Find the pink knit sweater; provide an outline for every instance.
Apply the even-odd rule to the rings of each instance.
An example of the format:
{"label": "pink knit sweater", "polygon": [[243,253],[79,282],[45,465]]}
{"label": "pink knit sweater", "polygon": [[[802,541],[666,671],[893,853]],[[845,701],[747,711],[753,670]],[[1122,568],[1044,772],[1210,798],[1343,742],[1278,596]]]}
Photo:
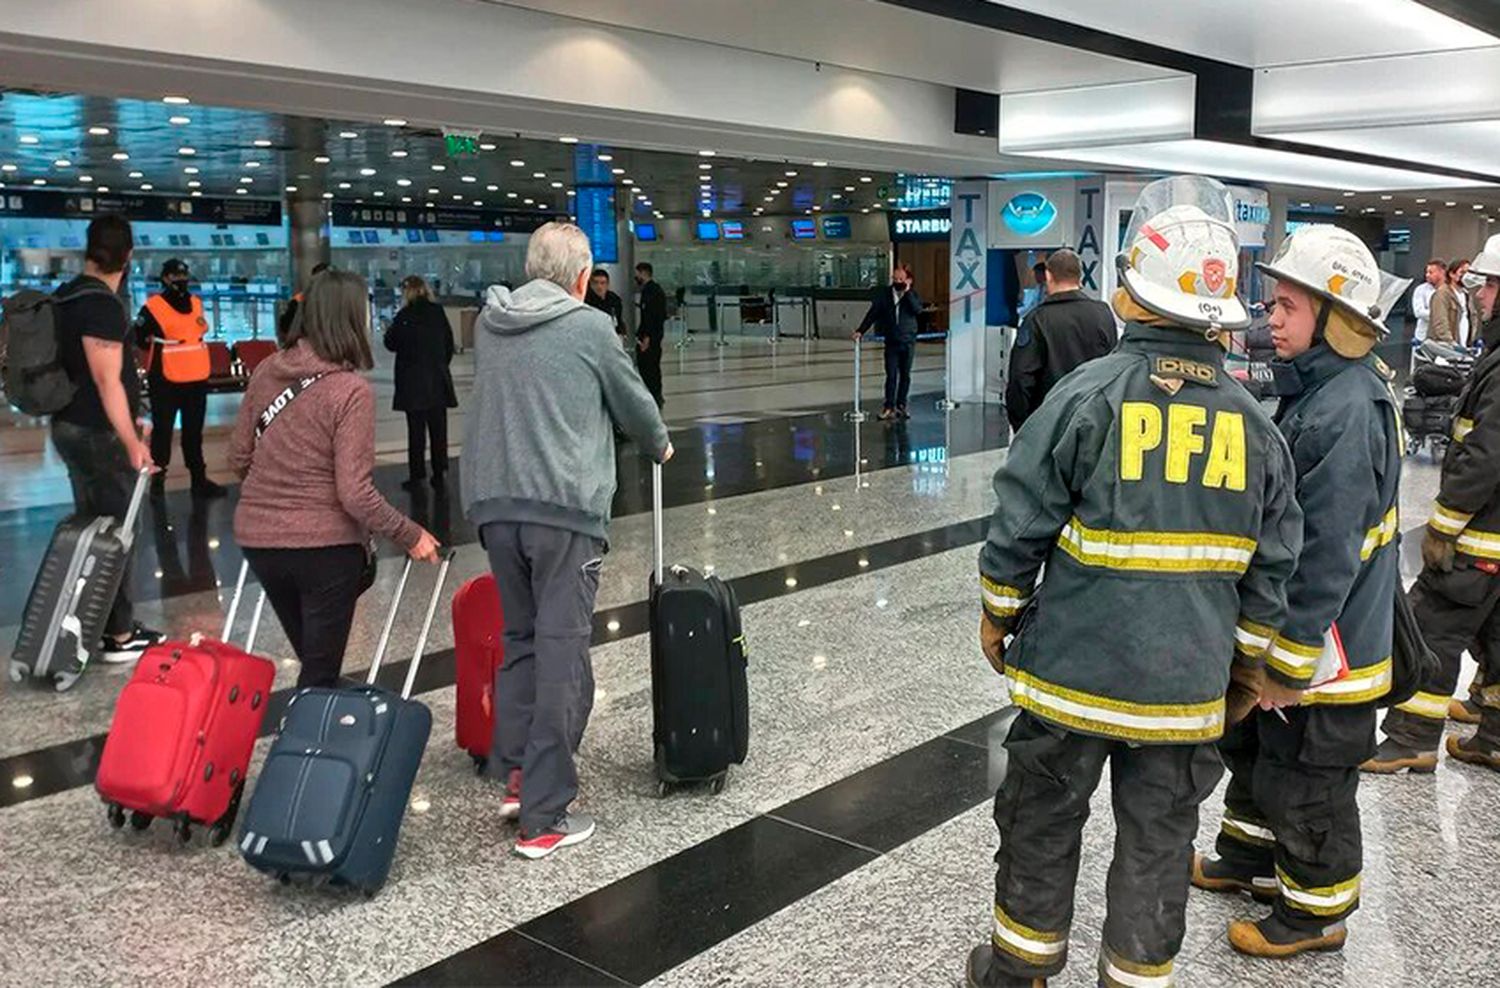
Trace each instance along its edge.
{"label": "pink knit sweater", "polygon": [[[244,480],[234,522],[235,537],[241,546],[255,548],[308,548],[362,543],[370,532],[384,536],[406,550],[417,544],[421,529],[389,503],[373,485],[375,414],[373,387],[361,374],[320,359],[305,343],[300,343],[263,361],[252,377],[240,408],[229,449],[229,466]],[[297,396],[274,420],[257,444],[254,430],[260,414],[291,382],[320,373],[326,375]]]}

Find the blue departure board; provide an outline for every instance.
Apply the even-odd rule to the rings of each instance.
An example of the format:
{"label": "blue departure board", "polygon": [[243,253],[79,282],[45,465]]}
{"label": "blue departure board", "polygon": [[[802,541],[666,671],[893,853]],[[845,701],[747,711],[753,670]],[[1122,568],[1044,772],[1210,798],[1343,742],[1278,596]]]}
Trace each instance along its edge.
{"label": "blue departure board", "polygon": [[579,185],[576,190],[575,205],[578,225],[587,235],[596,263],[617,263],[619,257],[613,193],[612,186]]}

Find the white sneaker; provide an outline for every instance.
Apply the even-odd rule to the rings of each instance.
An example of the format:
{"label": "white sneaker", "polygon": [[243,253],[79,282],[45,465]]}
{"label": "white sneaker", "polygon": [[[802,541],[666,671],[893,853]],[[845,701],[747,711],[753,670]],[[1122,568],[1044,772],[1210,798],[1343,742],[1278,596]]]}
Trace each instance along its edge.
{"label": "white sneaker", "polygon": [[147,649],[165,640],[166,635],[136,623],[129,636],[123,643],[108,635],[104,636],[101,646],[100,660],[108,664],[124,664],[136,662]]}

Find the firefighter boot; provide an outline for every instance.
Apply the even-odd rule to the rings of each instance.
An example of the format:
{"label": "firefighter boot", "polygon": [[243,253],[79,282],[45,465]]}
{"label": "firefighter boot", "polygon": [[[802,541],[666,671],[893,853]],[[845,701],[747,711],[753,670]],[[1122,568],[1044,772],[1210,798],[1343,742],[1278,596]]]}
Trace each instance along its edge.
{"label": "firefighter boot", "polygon": [[1232,922],[1228,928],[1228,938],[1232,947],[1241,953],[1252,956],[1276,959],[1289,958],[1308,951],[1337,951],[1343,948],[1347,935],[1346,925],[1342,920],[1331,924],[1316,932],[1298,930],[1281,921],[1274,914],[1256,922],[1245,920]]}
{"label": "firefighter boot", "polygon": [[1256,876],[1237,871],[1220,858],[1194,853],[1191,882],[1194,887],[1210,892],[1231,894],[1248,893],[1257,901],[1268,904],[1275,901],[1278,894],[1278,887],[1274,875]]}
{"label": "firefighter boot", "polygon": [[995,947],[987,942],[974,947],[967,959],[966,982],[967,988],[1046,988],[1046,978],[1037,978],[1017,977],[1001,971],[994,964]]}
{"label": "firefighter boot", "polygon": [[1448,719],[1456,723],[1468,725],[1476,725],[1480,723],[1480,709],[1477,703],[1471,698],[1460,699],[1454,699],[1450,701],[1448,709]]}
{"label": "firefighter boot", "polygon": [[1392,738],[1387,738],[1378,745],[1375,755],[1360,765],[1360,771],[1375,774],[1395,774],[1404,770],[1416,774],[1427,774],[1436,771],[1438,760],[1438,751],[1423,752],[1406,746]]}

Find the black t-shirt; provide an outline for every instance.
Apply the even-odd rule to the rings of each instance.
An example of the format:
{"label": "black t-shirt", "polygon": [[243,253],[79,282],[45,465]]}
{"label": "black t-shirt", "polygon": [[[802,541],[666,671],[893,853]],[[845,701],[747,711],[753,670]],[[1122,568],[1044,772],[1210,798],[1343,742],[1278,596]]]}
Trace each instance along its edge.
{"label": "black t-shirt", "polygon": [[623,302],[620,296],[611,290],[606,290],[606,294],[601,298],[590,290],[585,293],[585,300],[587,304],[609,315],[615,326],[616,334],[623,334],[627,332],[624,321]]}
{"label": "black t-shirt", "polygon": [[124,303],[99,279],[84,275],[64,284],[55,294],[63,302],[54,309],[62,362],[76,388],[75,398],[66,408],[54,415],[54,419],[82,427],[104,431],[113,431],[87,363],[82,338],[88,336],[123,344],[121,376],[133,419],[140,414],[140,394],[136,350]]}

